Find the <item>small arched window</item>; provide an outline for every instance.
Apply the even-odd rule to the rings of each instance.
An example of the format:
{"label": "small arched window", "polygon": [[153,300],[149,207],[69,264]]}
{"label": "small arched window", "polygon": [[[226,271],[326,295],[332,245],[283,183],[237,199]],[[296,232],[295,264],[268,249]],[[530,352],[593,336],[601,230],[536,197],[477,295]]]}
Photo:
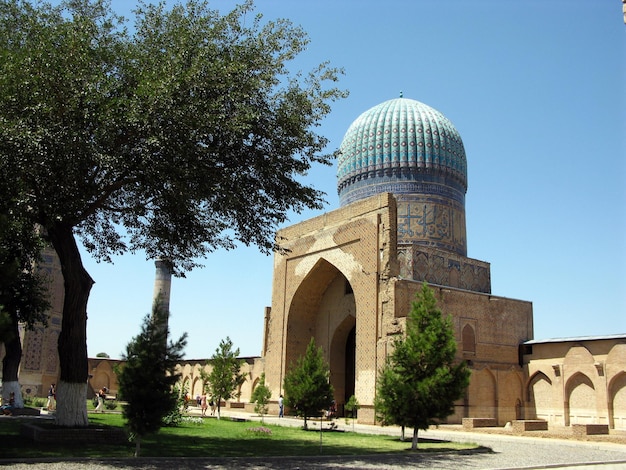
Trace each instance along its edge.
{"label": "small arched window", "polygon": [[472,326],[468,324],[466,324],[462,331],[462,345],[464,353],[471,353],[475,354],[476,351],[475,334],[474,330]]}

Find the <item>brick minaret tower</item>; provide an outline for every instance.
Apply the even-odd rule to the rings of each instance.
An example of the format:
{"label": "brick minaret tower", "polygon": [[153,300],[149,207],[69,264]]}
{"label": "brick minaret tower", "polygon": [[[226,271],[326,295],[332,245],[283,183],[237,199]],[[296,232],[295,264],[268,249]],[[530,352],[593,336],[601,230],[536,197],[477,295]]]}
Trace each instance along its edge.
{"label": "brick minaret tower", "polygon": [[153,297],[153,308],[158,299],[161,307],[159,311],[164,313],[164,318],[163,320],[166,327],[168,322],[170,298],[172,270],[172,266],[170,261],[166,259],[160,258],[155,261],[156,270]]}

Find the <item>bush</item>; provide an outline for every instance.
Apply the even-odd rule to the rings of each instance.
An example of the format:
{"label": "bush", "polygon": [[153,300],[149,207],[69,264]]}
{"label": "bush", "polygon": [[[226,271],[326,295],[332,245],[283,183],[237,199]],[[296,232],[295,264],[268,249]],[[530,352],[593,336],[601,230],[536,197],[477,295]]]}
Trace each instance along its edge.
{"label": "bush", "polygon": [[38,398],[30,396],[28,396],[28,395],[23,397],[23,401],[24,405],[29,407],[40,408],[45,406],[47,401],[42,398]]}
{"label": "bush", "polygon": [[47,402],[48,401],[42,398],[36,398],[32,400],[32,406],[36,408],[41,408],[45,406]]}
{"label": "bush", "polygon": [[186,387],[181,390],[178,386],[174,386],[172,391],[172,395],[176,396],[176,406],[166,415],[162,418],[162,422],[163,426],[168,427],[175,427],[179,426],[182,422],[185,413],[187,408],[187,402],[185,398],[187,396]]}
{"label": "bush", "polygon": [[116,400],[112,400],[106,401],[105,399],[104,405],[107,410],[116,410],[118,406],[118,404]]}

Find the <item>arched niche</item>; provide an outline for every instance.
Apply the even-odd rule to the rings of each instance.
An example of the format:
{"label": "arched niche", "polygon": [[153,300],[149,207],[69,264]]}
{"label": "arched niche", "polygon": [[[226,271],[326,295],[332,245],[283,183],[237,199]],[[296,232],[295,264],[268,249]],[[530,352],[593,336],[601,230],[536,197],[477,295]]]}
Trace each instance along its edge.
{"label": "arched niche", "polygon": [[578,424],[590,424],[595,422],[597,418],[596,395],[596,391],[592,380],[585,373],[579,372],[571,376],[567,381],[565,385],[565,425]]}
{"label": "arched niche", "polygon": [[548,420],[550,416],[554,414],[555,405],[553,402],[553,385],[551,380],[545,373],[538,371],[529,378],[527,388],[527,418],[532,419],[543,419]]}
{"label": "arched niche", "polygon": [[476,354],[476,345],[475,332],[473,327],[469,324],[465,324],[462,330],[462,350],[464,354]]}
{"label": "arched niche", "polygon": [[608,399],[609,411],[609,422],[611,427],[615,429],[626,429],[626,371],[621,371],[613,377],[610,380],[608,388],[609,395]]}

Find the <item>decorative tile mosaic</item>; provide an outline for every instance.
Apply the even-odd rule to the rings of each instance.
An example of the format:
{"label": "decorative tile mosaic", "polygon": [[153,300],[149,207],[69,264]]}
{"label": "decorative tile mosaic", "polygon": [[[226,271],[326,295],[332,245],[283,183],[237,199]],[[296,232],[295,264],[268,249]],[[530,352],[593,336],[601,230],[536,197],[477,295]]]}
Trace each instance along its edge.
{"label": "decorative tile mosaic", "polygon": [[[357,199],[343,195],[354,185],[363,181],[369,186],[380,182],[407,181],[435,181],[451,186],[464,194],[467,187],[467,163],[464,147],[460,136],[450,121],[438,111],[420,102],[404,98],[397,98],[380,104],[363,113],[355,120],[346,133],[340,148],[341,153],[338,162],[338,189],[342,206]],[[362,191],[363,198],[371,195],[366,191]]]}

